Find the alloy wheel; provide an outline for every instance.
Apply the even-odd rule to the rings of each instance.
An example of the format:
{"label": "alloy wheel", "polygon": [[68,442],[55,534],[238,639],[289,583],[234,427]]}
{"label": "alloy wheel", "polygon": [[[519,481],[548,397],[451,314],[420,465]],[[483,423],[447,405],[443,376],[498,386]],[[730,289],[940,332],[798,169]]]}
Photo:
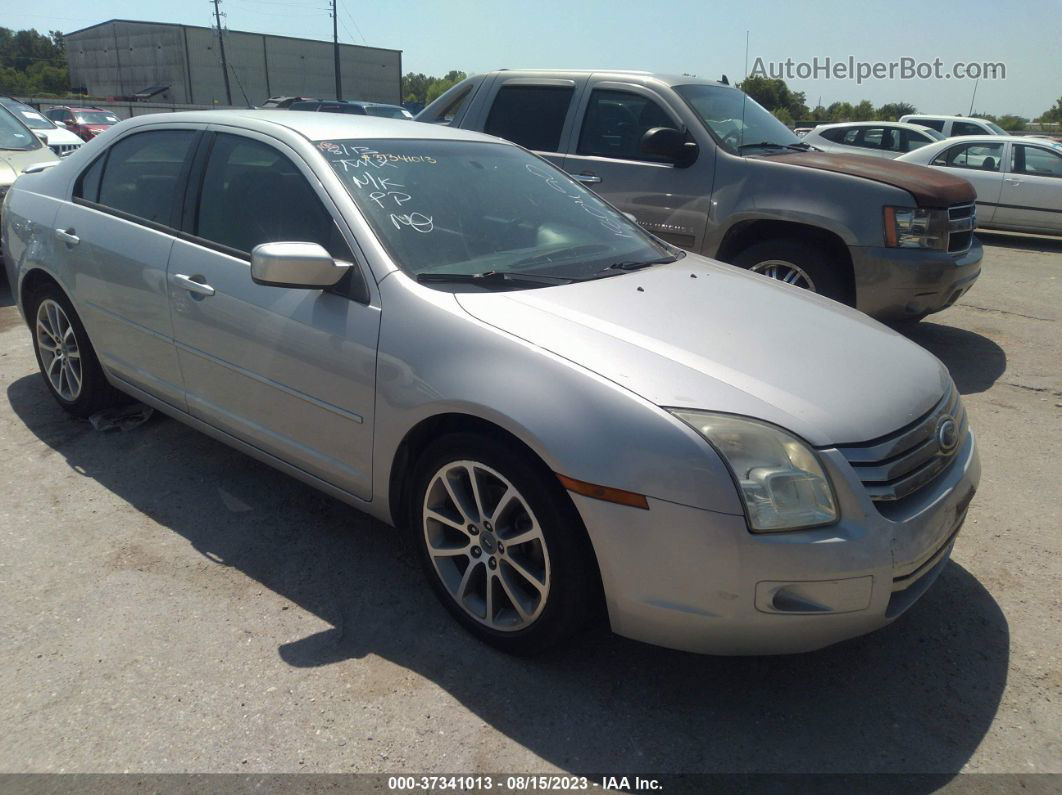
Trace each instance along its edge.
{"label": "alloy wheel", "polygon": [[38,306],[36,321],[36,339],[43,371],[54,391],[66,402],[75,402],[81,394],[83,375],[79,346],[74,328],[61,305],[51,298],[46,298]]}
{"label": "alloy wheel", "polygon": [[550,560],[542,530],[526,499],[512,483],[498,472],[480,462],[461,460],[449,463],[440,468],[430,480],[422,509],[422,523],[426,548],[435,571],[450,596],[470,617],[493,630],[509,632],[525,629],[539,617],[547,601],[551,583]]}
{"label": "alloy wheel", "polygon": [[794,263],[784,260],[773,259],[760,262],[752,266],[750,270],[785,283],[813,291],[817,291],[814,282],[804,269]]}

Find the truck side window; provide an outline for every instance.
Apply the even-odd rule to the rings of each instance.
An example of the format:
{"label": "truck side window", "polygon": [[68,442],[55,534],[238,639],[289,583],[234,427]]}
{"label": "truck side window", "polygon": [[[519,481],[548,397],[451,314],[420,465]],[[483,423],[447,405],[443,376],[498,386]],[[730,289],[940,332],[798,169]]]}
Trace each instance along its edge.
{"label": "truck side window", "polygon": [[654,160],[640,153],[641,138],[647,130],[656,127],[674,127],[675,123],[657,103],[643,95],[621,91],[597,89],[592,92],[584,118],[578,146],[578,154],[637,160]]}
{"label": "truck side window", "polygon": [[952,137],[971,135],[983,135],[989,132],[978,125],[966,122],[956,121],[953,124],[951,133]]}
{"label": "truck side window", "polygon": [[574,88],[569,86],[510,85],[502,87],[496,96],[485,126],[485,132],[511,141],[533,151],[558,152],[563,125],[574,93]]}

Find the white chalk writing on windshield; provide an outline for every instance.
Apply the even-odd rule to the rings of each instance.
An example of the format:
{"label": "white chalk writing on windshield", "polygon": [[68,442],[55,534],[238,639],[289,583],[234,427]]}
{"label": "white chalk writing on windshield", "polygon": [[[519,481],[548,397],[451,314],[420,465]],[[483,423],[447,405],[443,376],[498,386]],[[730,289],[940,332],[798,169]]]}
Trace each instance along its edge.
{"label": "white chalk writing on windshield", "polygon": [[577,192],[569,192],[569,187],[558,176],[537,165],[529,163],[525,165],[526,170],[533,175],[543,180],[549,187],[570,199],[588,213],[598,219],[601,225],[618,237],[629,237],[629,230],[616,218],[601,208],[590,205],[582,194]]}

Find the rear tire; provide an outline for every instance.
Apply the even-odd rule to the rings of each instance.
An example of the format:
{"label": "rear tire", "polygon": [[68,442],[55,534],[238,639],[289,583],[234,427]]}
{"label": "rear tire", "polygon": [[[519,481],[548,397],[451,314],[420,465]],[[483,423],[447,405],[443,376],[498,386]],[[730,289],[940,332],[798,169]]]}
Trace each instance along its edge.
{"label": "rear tire", "polygon": [[756,243],[737,254],[733,259],[734,264],[775,279],[807,289],[829,298],[851,305],[852,300],[838,265],[830,263],[826,250],[797,239],[775,239]]}
{"label": "rear tire", "polygon": [[419,458],[410,490],[407,516],[424,570],[438,598],[455,618],[476,637],[511,654],[535,654],[571,638],[593,614],[600,590],[598,572],[582,522],[555,475],[537,460],[489,438],[457,432],[437,439]]}
{"label": "rear tire", "polygon": [[66,294],[56,284],[47,284],[32,295],[27,311],[35,353],[42,376],[49,391],[62,408],[73,416],[86,418],[101,410],[129,402],[129,398],[108,383],[84,327]]}

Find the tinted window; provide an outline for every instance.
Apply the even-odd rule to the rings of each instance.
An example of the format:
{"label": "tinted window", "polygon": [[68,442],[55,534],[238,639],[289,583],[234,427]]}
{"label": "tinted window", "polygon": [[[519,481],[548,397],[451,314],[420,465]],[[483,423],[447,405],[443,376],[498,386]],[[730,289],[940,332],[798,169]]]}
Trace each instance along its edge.
{"label": "tinted window", "polygon": [[75,186],[73,195],[94,203],[98,202],[100,181],[106,156],[99,156],[92,165],[81,174]]}
{"label": "tinted window", "polygon": [[218,134],[215,140],[204,175],[194,233],[199,237],[248,254],[256,245],[267,242],[314,242],[324,246],[336,259],[351,260],[351,255],[332,218],[327,212],[303,175],[287,157],[273,147],[255,140],[227,134]]}
{"label": "tinted window", "polygon": [[1014,156],[1014,171],[1028,175],[1052,177],[1062,177],[1062,155],[1039,147],[1016,145]]}
{"label": "tinted window", "polygon": [[498,92],[486,123],[485,132],[514,142],[531,150],[555,152],[559,150],[562,127],[574,92],[573,87],[512,85],[504,87]]}
{"label": "tinted window", "polygon": [[314,111],[318,110],[319,103],[311,101],[297,101],[290,104],[288,108],[290,110],[295,110]]}
{"label": "tinted window", "polygon": [[927,135],[916,131],[908,130],[896,131],[902,137],[901,151],[907,152],[924,146],[930,143],[934,140]]}
{"label": "tinted window", "polygon": [[196,132],[183,130],[168,130],[139,133],[125,138],[110,148],[99,188],[98,203],[143,219],[173,227],[179,179],[184,165],[190,154]]}
{"label": "tinted window", "polygon": [[967,122],[956,121],[953,122],[951,136],[983,135],[986,131],[979,125]]}
{"label": "tinted window", "polygon": [[579,140],[578,153],[582,154],[638,160],[654,159],[641,154],[641,140],[646,131],[655,127],[675,127],[675,123],[656,102],[642,95],[620,91],[604,90],[594,90],[591,95],[583,122]]}
{"label": "tinted window", "polygon": [[451,124],[456,117],[463,108],[472,95],[472,88],[470,84],[469,86],[455,96],[443,110],[439,112],[436,118],[430,121],[436,123]]}
{"label": "tinted window", "polygon": [[918,118],[911,118],[906,121],[909,123],[927,127],[937,130],[938,132],[942,132],[944,127],[944,122],[941,120]]}
{"label": "tinted window", "polygon": [[847,132],[845,128],[829,128],[818,133],[819,135],[827,140],[834,142],[841,142]]}
{"label": "tinted window", "polygon": [[932,165],[983,170],[995,172],[1000,171],[1003,148],[1003,143],[982,144],[978,142],[969,144],[962,144],[948,148],[932,161]]}

